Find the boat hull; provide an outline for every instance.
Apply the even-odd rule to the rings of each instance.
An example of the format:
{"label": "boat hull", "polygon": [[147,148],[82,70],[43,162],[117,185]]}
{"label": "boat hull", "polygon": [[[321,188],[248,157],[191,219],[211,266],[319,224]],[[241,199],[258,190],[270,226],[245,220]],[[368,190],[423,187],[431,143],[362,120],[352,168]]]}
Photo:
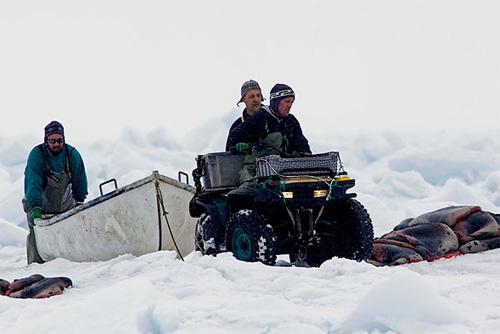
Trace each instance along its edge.
{"label": "boat hull", "polygon": [[[49,261],[58,257],[77,262],[104,261],[123,254],[130,254],[138,256],[161,250],[176,250],[167,223],[167,219],[175,241],[183,257],[194,250],[193,238],[196,221],[189,216],[188,204],[194,193],[193,187],[154,172],[153,175],[116,190],[62,214],[43,220],[37,220],[34,229],[38,251],[43,260]],[[160,193],[168,219],[163,215],[163,208],[158,198]]]}

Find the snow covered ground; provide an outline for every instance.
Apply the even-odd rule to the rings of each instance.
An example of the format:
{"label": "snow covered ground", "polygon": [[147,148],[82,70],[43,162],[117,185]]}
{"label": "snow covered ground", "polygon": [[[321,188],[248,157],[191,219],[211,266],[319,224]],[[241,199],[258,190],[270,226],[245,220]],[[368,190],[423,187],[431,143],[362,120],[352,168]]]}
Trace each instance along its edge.
{"label": "snow covered ground", "polygon": [[101,263],[72,263],[62,259],[27,267],[24,246],[27,230],[20,202],[23,195],[23,171],[30,148],[39,143],[43,126],[55,118],[65,125],[68,142],[76,146],[84,157],[90,184],[89,200],[99,195],[98,184],[113,177],[122,186],[158,171],[174,178],[179,170],[189,172],[194,166],[194,156],[224,148],[227,129],[238,113],[228,113],[238,99],[241,82],[253,78],[261,84],[265,98],[276,81],[290,84],[298,95],[292,110],[300,121],[314,152],[338,150],[350,175],[357,179],[356,191],[374,220],[375,235],[381,235],[405,218],[450,205],[479,205],[485,210],[500,212],[500,9],[498,0],[469,0],[373,1],[277,0],[271,1],[201,0],[179,1],[88,0],[84,2],[57,0],[0,1],[0,278],[10,280],[35,274],[70,277],[75,285],[61,296],[42,300],[17,300],[0,296],[0,333],[317,333],[386,332],[409,333],[497,333],[500,326],[500,250],[432,262],[385,268],[335,258],[314,269],[239,263],[228,253],[214,258],[192,254],[182,263],[170,252],[160,252],[138,257],[127,255]]}
{"label": "snow covered ground", "polygon": [[[334,258],[318,268],[274,267],[236,261],[229,253],[210,258],[193,253],[181,263],[172,252],[158,252],[139,257],[124,255],[106,262],[90,263],[74,263],[61,259],[40,265],[26,266],[24,240],[26,235],[25,220],[20,203],[23,193],[23,170],[29,149],[39,141],[35,137],[0,138],[0,278],[11,280],[37,273],[47,276],[68,276],[75,284],[62,295],[43,300],[19,300],[0,297],[0,327],[2,333],[315,333],[387,332],[408,333],[497,333],[500,322],[500,250],[496,250],[428,263],[378,268],[368,264]],[[351,136],[332,133],[312,133],[306,129],[313,151],[340,150],[346,170],[358,181],[355,190],[373,218],[376,236],[387,232],[402,219],[449,205],[479,205],[485,210],[500,212],[500,137],[499,131],[479,132],[382,132]],[[219,150],[224,144],[227,127],[233,116],[228,116],[204,127],[218,130],[207,140],[199,141],[205,128],[195,129],[181,141],[160,130],[143,135],[129,129],[109,142],[72,142],[70,132],[67,141],[77,146],[85,160],[90,184],[90,199],[98,196],[98,183],[115,176],[121,186],[148,175],[153,169],[174,177],[178,170],[191,171],[196,154]]]}

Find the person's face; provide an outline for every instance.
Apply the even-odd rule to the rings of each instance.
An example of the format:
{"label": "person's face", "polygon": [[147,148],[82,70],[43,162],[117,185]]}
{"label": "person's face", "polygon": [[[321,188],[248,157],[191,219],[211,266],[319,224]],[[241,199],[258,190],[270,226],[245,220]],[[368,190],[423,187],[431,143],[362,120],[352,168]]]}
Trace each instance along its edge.
{"label": "person's face", "polygon": [[60,134],[52,134],[47,137],[47,145],[50,152],[54,155],[58,155],[61,151],[64,145],[64,139],[62,135]]}
{"label": "person's face", "polygon": [[281,118],[284,118],[288,116],[289,114],[294,101],[294,97],[290,96],[289,97],[283,98],[280,102],[278,106],[278,113]]}
{"label": "person's face", "polygon": [[252,89],[245,94],[243,98],[243,102],[244,102],[246,106],[246,110],[250,116],[254,114],[259,110],[261,106],[262,96],[261,91],[258,89]]}

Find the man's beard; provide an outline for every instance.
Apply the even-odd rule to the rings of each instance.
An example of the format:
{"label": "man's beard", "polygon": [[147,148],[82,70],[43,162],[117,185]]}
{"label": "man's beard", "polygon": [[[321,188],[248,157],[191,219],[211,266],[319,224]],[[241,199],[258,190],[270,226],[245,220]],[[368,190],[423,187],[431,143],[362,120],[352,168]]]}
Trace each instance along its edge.
{"label": "man's beard", "polygon": [[62,151],[63,147],[62,146],[56,151],[55,151],[49,147],[47,147],[50,154],[54,156],[58,156]]}

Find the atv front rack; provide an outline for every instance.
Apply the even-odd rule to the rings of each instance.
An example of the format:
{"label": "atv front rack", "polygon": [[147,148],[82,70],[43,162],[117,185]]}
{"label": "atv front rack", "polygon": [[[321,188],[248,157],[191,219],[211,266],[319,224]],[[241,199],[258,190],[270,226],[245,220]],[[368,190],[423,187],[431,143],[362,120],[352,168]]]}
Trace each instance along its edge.
{"label": "atv front rack", "polygon": [[326,152],[328,153],[317,154],[303,157],[283,158],[277,155],[271,155],[256,159],[256,169],[258,178],[268,177],[278,175],[284,176],[299,175],[323,175],[334,176],[344,173],[338,152]]}

